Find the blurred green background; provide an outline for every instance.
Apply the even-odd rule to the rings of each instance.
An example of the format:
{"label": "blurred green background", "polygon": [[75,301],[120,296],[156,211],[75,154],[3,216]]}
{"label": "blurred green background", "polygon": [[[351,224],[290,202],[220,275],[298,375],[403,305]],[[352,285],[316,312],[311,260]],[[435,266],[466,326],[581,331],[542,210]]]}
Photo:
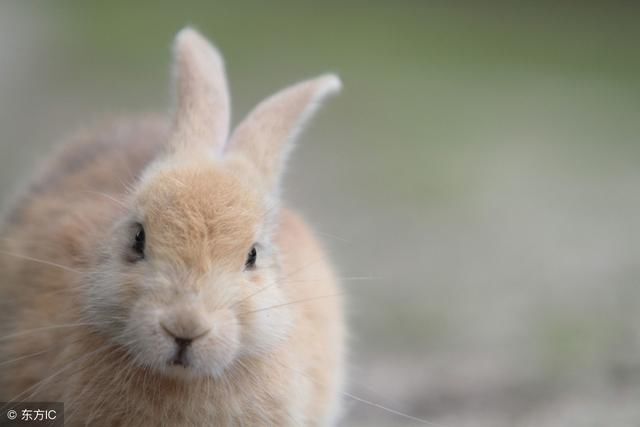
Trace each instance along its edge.
{"label": "blurred green background", "polygon": [[[307,215],[330,250],[348,293],[351,331],[349,393],[443,426],[640,426],[640,264],[640,49],[640,9],[630,3],[509,3],[403,1],[167,2],[50,2],[4,1],[0,4],[0,197],[4,208],[12,193],[64,135],[106,114],[168,110],[169,47],[175,32],[190,23],[212,38],[225,54],[234,98],[234,115],[236,122],[258,101],[284,85],[327,71],[340,73],[346,90],[329,104],[302,138],[291,163],[286,191],[288,201]],[[415,426],[414,422],[346,397],[345,426]]]}

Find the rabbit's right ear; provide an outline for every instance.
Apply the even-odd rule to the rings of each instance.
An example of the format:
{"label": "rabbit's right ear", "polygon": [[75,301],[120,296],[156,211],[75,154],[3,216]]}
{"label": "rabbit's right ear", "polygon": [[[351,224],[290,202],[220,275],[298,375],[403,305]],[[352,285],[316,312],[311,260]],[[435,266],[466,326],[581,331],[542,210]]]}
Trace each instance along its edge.
{"label": "rabbit's right ear", "polygon": [[284,163],[290,150],[294,139],[325,98],[340,91],[341,83],[339,77],[333,74],[327,74],[313,79],[301,82],[282,90],[263,101],[240,123],[231,136],[227,148],[227,152],[238,152],[251,161],[264,180],[267,187],[271,189],[277,189],[283,171]]}
{"label": "rabbit's right ear", "polygon": [[174,76],[173,83],[175,94],[175,111],[171,144],[173,148],[177,150],[199,146],[213,148],[217,153],[222,150],[229,133],[230,111],[229,93],[223,60],[217,49],[196,31],[190,28],[185,28],[178,33],[174,42]]}

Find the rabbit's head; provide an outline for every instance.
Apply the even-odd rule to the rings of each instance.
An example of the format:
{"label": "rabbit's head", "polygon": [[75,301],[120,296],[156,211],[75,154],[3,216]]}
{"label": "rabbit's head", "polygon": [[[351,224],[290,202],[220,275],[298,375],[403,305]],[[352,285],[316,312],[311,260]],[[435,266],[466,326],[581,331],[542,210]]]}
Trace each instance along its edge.
{"label": "rabbit's head", "polygon": [[133,360],[165,374],[190,377],[219,375],[238,357],[268,352],[287,337],[292,319],[280,282],[279,253],[272,240],[278,213],[278,186],[285,161],[296,133],[324,98],[340,89],[340,81],[335,75],[327,75],[294,85],[261,102],[229,137],[230,104],[223,62],[216,49],[194,30],[184,29],[177,35],[174,47],[174,65],[175,113],[166,154],[145,170],[127,202],[126,212],[113,228],[89,277],[87,318],[103,333],[127,349]]}

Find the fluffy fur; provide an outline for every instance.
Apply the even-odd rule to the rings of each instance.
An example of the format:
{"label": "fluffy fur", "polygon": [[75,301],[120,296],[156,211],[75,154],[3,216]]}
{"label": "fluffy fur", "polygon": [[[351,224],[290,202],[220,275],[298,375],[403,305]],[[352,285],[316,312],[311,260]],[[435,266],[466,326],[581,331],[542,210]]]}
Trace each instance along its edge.
{"label": "fluffy fur", "polygon": [[[337,76],[324,76],[290,87],[261,103],[229,137],[229,98],[223,62],[216,49],[192,29],[185,29],[175,38],[175,111],[172,123],[153,117],[117,120],[77,135],[60,149],[6,217],[0,244],[0,298],[3,332],[0,338],[0,400],[65,401],[66,425],[272,425],[276,426],[331,425],[338,415],[343,366],[343,323],[340,298],[329,264],[311,231],[297,215],[279,205],[278,185],[288,150],[297,132],[323,98],[340,88]],[[146,235],[144,258],[134,259],[130,253],[141,223]],[[182,364],[173,364],[178,346],[176,337],[192,340],[186,348]],[[246,268],[247,255],[254,246],[257,250],[256,268]]]}

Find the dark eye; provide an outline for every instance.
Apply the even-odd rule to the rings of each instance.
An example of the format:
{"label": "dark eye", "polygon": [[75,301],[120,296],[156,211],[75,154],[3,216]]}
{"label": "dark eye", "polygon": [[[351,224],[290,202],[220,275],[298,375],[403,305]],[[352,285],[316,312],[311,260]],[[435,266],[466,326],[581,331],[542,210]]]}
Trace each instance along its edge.
{"label": "dark eye", "polygon": [[134,229],[135,231],[134,240],[132,244],[132,249],[134,254],[137,259],[134,260],[144,259],[144,256],[146,240],[146,236],[145,231],[143,225],[138,223]]}
{"label": "dark eye", "polygon": [[252,247],[247,256],[247,258],[245,264],[245,269],[248,270],[255,268],[255,265],[257,257],[257,251],[255,247],[256,246]]}

